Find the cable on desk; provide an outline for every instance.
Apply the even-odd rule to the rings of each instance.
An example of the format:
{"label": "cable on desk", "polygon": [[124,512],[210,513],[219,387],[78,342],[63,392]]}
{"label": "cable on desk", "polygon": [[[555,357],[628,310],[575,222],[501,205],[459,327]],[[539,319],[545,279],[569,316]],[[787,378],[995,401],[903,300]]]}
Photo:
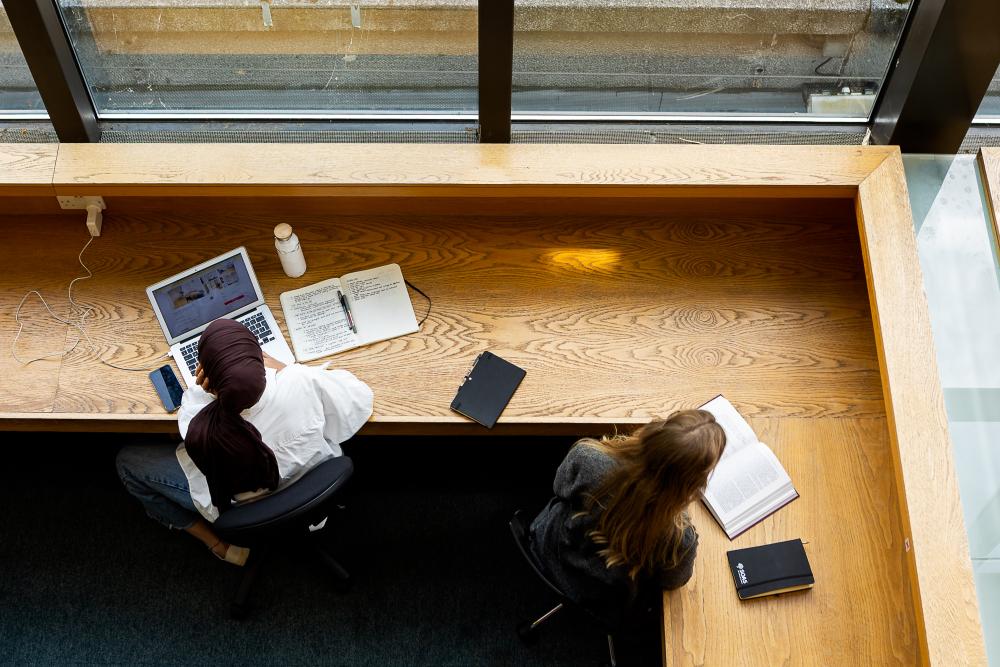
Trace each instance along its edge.
{"label": "cable on desk", "polygon": [[[18,305],[15,314],[15,320],[19,326],[16,334],[11,344],[11,353],[15,360],[25,366],[37,361],[53,357],[63,357],[75,350],[81,340],[86,339],[92,351],[100,362],[106,365],[120,370],[141,372],[152,371],[151,367],[143,368],[131,368],[117,365],[101,358],[96,352],[96,346],[83,325],[85,319],[94,309],[93,305],[83,305],[75,301],[73,297],[73,288],[77,282],[91,278],[93,274],[83,261],[83,255],[93,241],[95,237],[91,236],[78,255],[78,262],[87,274],[73,278],[68,287],[67,293],[70,304],[81,313],[77,322],[62,318],[55,314],[39,291],[32,289],[25,293]],[[16,351],[16,344],[22,333],[24,324],[20,316],[23,305],[32,294],[36,295],[50,315],[57,321],[74,327],[79,331],[80,335],[72,345],[63,350],[42,355],[25,361],[19,357]],[[169,351],[153,360],[157,362],[169,356]]]}
{"label": "cable on desk", "polygon": [[404,278],[404,283],[409,287],[425,298],[427,301],[427,310],[422,318],[418,321],[418,327],[423,325],[430,313],[432,308],[432,299],[428,295]]}

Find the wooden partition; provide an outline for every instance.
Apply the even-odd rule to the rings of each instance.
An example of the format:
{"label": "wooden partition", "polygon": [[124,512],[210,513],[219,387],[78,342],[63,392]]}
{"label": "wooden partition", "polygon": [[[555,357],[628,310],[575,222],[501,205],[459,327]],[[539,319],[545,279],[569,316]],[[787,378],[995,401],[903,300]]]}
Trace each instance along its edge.
{"label": "wooden partition", "polygon": [[1000,214],[1000,148],[991,148],[985,147],[980,149],[978,158],[983,175],[984,187],[988,206],[993,221],[994,231],[1000,240],[1000,228],[998,228],[998,214]]}
{"label": "wooden partition", "polygon": [[[143,293],[144,286],[237,245],[247,245],[269,302],[281,322],[278,293],[348,271],[392,261],[435,300],[422,332],[334,357],[374,387],[377,405],[368,433],[486,433],[447,410],[452,394],[475,354],[489,348],[529,370],[495,432],[591,434],[628,427],[725,393],[786,466],[802,497],[732,543],[699,505],[693,509],[702,540],[695,577],[687,587],[665,596],[665,660],[670,664],[984,664],[985,654],[900,156],[896,148],[668,146],[373,146],[325,145],[60,145],[52,166],[50,195],[103,195],[108,203],[104,233],[84,255],[95,277],[77,284],[77,300],[96,305],[85,329],[95,343],[24,368],[7,354],[0,356],[0,426],[9,429],[173,429],[142,373],[113,370],[97,361],[147,368],[167,349]],[[8,351],[15,332],[13,310],[25,289],[38,287],[66,313],[65,286],[77,274],[76,255],[86,238],[81,216],[39,212],[31,216],[3,217],[10,241],[0,252],[6,271],[0,342]],[[818,580],[813,591],[748,603],[737,601],[723,556],[726,549],[802,536]],[[19,349],[27,356],[71,345],[79,332],[28,301]],[[303,243],[310,269],[300,280],[283,277],[273,250],[270,228],[281,221],[293,223]],[[425,302],[414,294],[415,311],[422,316]]]}

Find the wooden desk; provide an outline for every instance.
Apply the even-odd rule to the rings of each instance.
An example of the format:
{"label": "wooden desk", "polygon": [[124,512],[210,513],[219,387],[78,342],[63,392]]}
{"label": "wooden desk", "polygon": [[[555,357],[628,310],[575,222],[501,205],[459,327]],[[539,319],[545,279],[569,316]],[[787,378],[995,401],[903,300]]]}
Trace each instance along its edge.
{"label": "wooden desk", "polygon": [[[78,298],[98,305],[89,327],[102,355],[124,365],[149,363],[166,347],[143,294],[145,285],[241,243],[247,245],[275,313],[279,292],[355,269],[397,260],[408,277],[436,299],[422,333],[337,356],[336,363],[355,372],[376,389],[376,413],[367,433],[483,433],[446,410],[458,380],[475,354],[487,347],[525,367],[529,373],[497,432],[594,434],[702,402],[721,391],[732,399],[783,461],[803,497],[736,541],[737,547],[796,536],[807,539],[819,585],[807,593],[738,606],[721,553],[731,546],[700,507],[694,510],[702,535],[701,556],[691,586],[666,597],[665,644],[669,664],[803,662],[978,664],[986,661],[899,153],[887,148],[615,147],[386,147],[300,146],[152,147],[60,146],[51,186],[60,194],[104,194],[108,200],[104,234],[87,253],[96,277],[79,285]],[[87,352],[21,369],[6,358],[0,367],[0,422],[7,428],[174,428],[142,376],[99,367]],[[2,305],[14,303],[24,288],[39,283],[65,309],[63,294],[84,236],[82,217],[42,216],[2,221],[12,235],[0,255],[8,267]],[[282,277],[269,235],[277,221],[292,221],[302,240],[311,269],[302,280]],[[75,334],[30,306],[31,347],[73,341]],[[9,345],[13,328],[7,306],[0,317],[0,345]]]}
{"label": "wooden desk", "polygon": [[[398,261],[407,277],[435,300],[422,332],[339,355],[333,360],[376,387],[375,413],[369,432],[441,430],[469,424],[448,407],[462,376],[477,353],[488,348],[529,371],[503,417],[504,424],[581,434],[650,419],[726,391],[750,414],[789,416],[881,416],[884,408],[856,231],[840,223],[852,214],[848,205],[832,206],[818,219],[813,209],[787,214],[778,222],[763,213],[740,213],[746,205],[737,201],[721,205],[704,202],[702,213],[635,217],[548,217],[534,219],[467,216],[300,216],[295,227],[307,255],[310,270],[299,280],[281,273],[271,232],[280,215],[220,211],[192,226],[189,214],[106,214],[104,233],[84,255],[96,276],[77,285],[77,299],[96,306],[86,326],[102,358],[127,367],[150,367],[167,348],[143,289],[171,273],[241,244],[247,245],[269,303],[283,327],[279,293],[353,270]],[[98,366],[92,353],[82,348],[59,363],[58,388],[50,407],[51,416],[104,415],[173,427],[144,374]],[[60,216],[30,226],[6,224],[12,241],[0,250],[0,262],[22,262],[17,271],[23,284],[66,285],[79,270],[74,258],[86,237],[79,220]],[[23,262],[38,227],[51,232],[48,262]],[[5,386],[35,386],[35,368],[8,368]],[[33,306],[27,321],[51,326],[52,320]],[[58,326],[68,344],[78,336],[76,329]],[[50,288],[47,296],[65,305],[65,293]],[[415,312],[425,313],[426,301],[413,294]],[[23,399],[17,395],[0,406],[7,411]],[[38,344],[39,334],[29,330],[24,336]],[[829,253],[830,246],[846,250],[847,256]]]}
{"label": "wooden desk", "polygon": [[[898,521],[896,488],[887,471],[893,467],[885,418],[751,418],[750,423],[762,441],[769,444],[791,477],[801,496],[761,524],[730,542],[701,503],[693,507],[692,517],[700,533],[699,554],[691,584],[665,597],[665,653],[669,665],[776,665],[783,664],[850,665],[911,665],[920,662],[917,624],[910,607],[894,602],[909,599],[912,593],[905,568],[903,539]],[[725,555],[728,550],[797,538],[807,541],[806,550],[817,583],[813,590],[748,601],[738,600]]]}
{"label": "wooden desk", "polygon": [[54,194],[53,177],[58,149],[58,144],[0,144],[0,196],[9,197],[40,197]]}

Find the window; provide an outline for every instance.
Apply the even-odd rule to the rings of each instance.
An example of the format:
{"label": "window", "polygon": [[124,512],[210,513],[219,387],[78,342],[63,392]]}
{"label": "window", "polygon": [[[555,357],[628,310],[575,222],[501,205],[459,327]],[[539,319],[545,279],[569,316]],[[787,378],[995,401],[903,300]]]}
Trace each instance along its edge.
{"label": "window", "polygon": [[0,115],[9,116],[13,115],[29,117],[36,116],[41,119],[47,117],[41,98],[6,15],[1,1],[0,4]]}
{"label": "window", "polygon": [[999,67],[990,83],[985,96],[978,110],[975,120],[993,123],[1000,123],[1000,69]]}
{"label": "window", "polygon": [[424,3],[351,5],[347,3],[210,0],[188,3],[171,0],[58,0],[60,11],[101,117],[246,115],[279,116],[428,114],[475,116],[477,95],[477,6],[475,0],[442,0]]}
{"label": "window", "polygon": [[578,115],[699,116],[796,116],[829,119],[867,119],[899,39],[911,2],[903,0],[805,2],[801,0],[647,0],[564,2],[560,0],[516,0],[513,104],[515,116],[574,114]]}

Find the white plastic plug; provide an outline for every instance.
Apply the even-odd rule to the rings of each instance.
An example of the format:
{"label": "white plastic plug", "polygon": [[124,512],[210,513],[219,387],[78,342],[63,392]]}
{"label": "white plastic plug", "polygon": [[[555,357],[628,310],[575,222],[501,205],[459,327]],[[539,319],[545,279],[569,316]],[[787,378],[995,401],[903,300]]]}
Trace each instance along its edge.
{"label": "white plastic plug", "polygon": [[87,207],[87,215],[86,226],[92,237],[98,237],[101,233],[103,215],[101,206],[94,204],[89,204]]}
{"label": "white plastic plug", "polygon": [[59,196],[57,199],[61,208],[71,210],[86,210],[87,214],[86,225],[89,232],[93,237],[100,236],[102,227],[103,211],[106,207],[103,197],[97,196]]}

